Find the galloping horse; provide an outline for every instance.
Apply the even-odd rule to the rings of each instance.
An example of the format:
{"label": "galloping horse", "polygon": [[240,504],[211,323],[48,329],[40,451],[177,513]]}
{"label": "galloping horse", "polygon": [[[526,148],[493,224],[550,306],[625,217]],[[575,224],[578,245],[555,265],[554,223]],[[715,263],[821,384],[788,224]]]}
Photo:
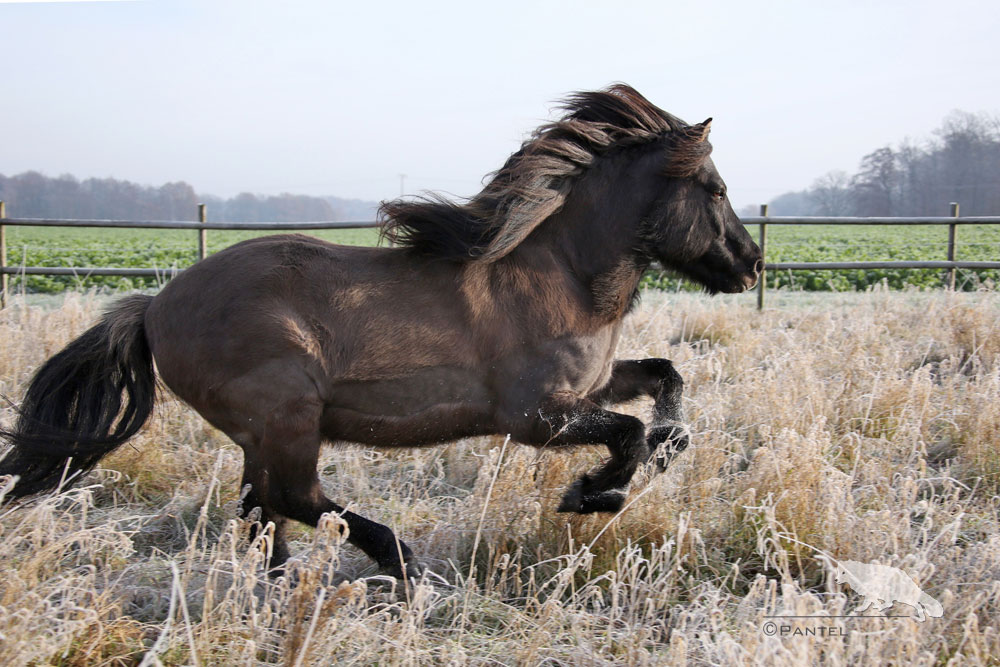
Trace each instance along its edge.
{"label": "galloping horse", "polygon": [[[682,379],[666,359],[614,360],[623,319],[637,301],[639,280],[652,260],[699,282],[710,292],[741,292],[754,285],[762,269],[762,254],[732,210],[724,184],[710,159],[709,120],[692,126],[663,111],[626,85],[576,94],[567,99],[562,118],[537,129],[477,195],[461,204],[434,197],[388,202],[381,207],[382,233],[395,243],[391,248],[343,247],[300,235],[275,235],[242,242],[202,260],[169,282],[156,296],[134,295],[119,300],[94,326],[43,365],[32,378],[13,428],[0,432],[12,445],[0,473],[20,476],[12,495],[36,494],[82,474],[140,430],[154,406],[154,360],[163,383],[244,451],[244,508],[260,507],[262,524],[275,523],[272,566],[288,558],[283,528],[289,518],[314,526],[324,512],[339,512],[349,527],[349,540],[395,577],[419,572],[411,550],[386,527],[347,511],[323,495],[316,469],[324,441],[349,441],[379,447],[408,447],[443,443],[472,435],[503,434],[536,447],[605,444],[611,456],[603,466],[581,477],[566,491],[558,510],[581,513],[618,511],[637,466],[651,460],[661,468],[689,442],[680,427]],[[654,398],[654,418],[649,430],[639,419],[608,410],[607,406],[642,396]]]}

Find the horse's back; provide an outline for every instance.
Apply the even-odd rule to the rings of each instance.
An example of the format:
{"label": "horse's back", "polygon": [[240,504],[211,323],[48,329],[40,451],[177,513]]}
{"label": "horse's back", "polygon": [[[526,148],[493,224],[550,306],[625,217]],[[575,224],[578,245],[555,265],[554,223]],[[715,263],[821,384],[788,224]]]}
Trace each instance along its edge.
{"label": "horse's back", "polygon": [[446,266],[435,267],[409,261],[405,252],[396,249],[341,246],[303,235],[277,235],[249,240],[228,248],[192,266],[168,283],[152,302],[146,314],[146,334],[162,378],[173,391],[194,405],[211,401],[208,393],[229,382],[271,366],[287,368],[287,374],[305,373],[311,383],[322,387],[336,381],[389,377],[400,373],[400,363],[420,366],[437,365],[439,357],[461,355],[469,341],[456,330],[441,323],[461,321],[455,300],[446,298],[455,283]]}

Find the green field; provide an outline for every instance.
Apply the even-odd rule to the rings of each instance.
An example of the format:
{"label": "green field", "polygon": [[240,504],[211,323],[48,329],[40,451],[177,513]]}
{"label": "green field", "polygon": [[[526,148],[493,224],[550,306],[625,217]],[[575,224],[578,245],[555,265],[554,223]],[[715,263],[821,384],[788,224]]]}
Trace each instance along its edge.
{"label": "green field", "polygon": [[[167,269],[187,267],[197,259],[197,233],[184,230],[79,229],[22,227],[8,227],[8,264],[12,266],[139,267]],[[872,226],[864,227],[771,225],[768,230],[767,261],[807,261],[945,260],[947,251],[947,228],[943,226]],[[942,286],[945,272],[933,270],[880,269],[876,270],[769,272],[767,286],[819,291],[863,290],[884,280],[892,289],[913,286],[933,289]],[[72,288],[136,289],[156,287],[157,278],[46,276],[11,276],[11,290],[50,294]],[[988,261],[1000,259],[1000,225],[968,226],[958,227],[956,259],[974,261]],[[316,236],[334,242],[355,245],[375,245],[378,237],[374,229],[311,231]],[[958,288],[968,290],[1000,281],[1000,270],[958,271]],[[208,234],[209,253],[245,239],[263,234],[258,232],[212,230]],[[667,273],[650,272],[644,280],[645,287],[665,289],[697,289]],[[748,228],[756,239],[757,225]]]}
{"label": "green field", "polygon": [[[8,227],[8,266],[98,267],[182,269],[197,261],[198,232],[188,230]],[[152,277],[95,276],[91,277],[30,275],[11,277],[11,290],[35,293],[56,293],[66,289],[96,287],[125,290],[157,287],[157,279]],[[311,235],[333,242],[351,245],[375,245],[379,239],[375,229],[311,230]],[[276,232],[222,231],[212,230],[207,233],[208,252],[212,253],[243,240]]]}
{"label": "green field", "polygon": [[[881,226],[850,227],[842,225],[769,225],[765,259],[770,263],[786,262],[879,261],[922,261],[947,259],[947,227],[943,225],[902,227],[885,225]],[[943,286],[945,271],[921,269],[870,269],[866,270],[817,270],[773,271],[767,274],[767,288],[788,288],[815,291],[863,290],[885,281],[890,288],[899,289],[911,286],[934,289]],[[1000,225],[959,225],[956,237],[956,261],[997,261],[1000,257]],[[968,291],[978,289],[981,285],[1000,282],[1000,270],[957,271],[956,288]],[[678,280],[665,274],[646,276],[646,286],[677,290]],[[749,224],[748,229],[755,240],[759,240],[759,226]]]}

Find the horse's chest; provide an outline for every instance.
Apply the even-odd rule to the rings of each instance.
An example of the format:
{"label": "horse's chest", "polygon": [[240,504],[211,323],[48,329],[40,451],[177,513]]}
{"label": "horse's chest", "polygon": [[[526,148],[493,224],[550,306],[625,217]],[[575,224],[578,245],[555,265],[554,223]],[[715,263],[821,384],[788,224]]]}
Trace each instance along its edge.
{"label": "horse's chest", "polygon": [[537,372],[543,372],[547,375],[545,383],[550,391],[569,391],[582,395],[588,394],[605,385],[610,379],[619,330],[615,327],[589,336],[569,337],[550,342],[543,346],[537,358],[530,360]]}
{"label": "horse's chest", "polygon": [[583,394],[589,393],[603,386],[609,381],[612,370],[616,341],[601,340],[599,341],[589,341],[581,346],[581,353],[575,365],[570,366],[568,374],[574,384],[573,389]]}

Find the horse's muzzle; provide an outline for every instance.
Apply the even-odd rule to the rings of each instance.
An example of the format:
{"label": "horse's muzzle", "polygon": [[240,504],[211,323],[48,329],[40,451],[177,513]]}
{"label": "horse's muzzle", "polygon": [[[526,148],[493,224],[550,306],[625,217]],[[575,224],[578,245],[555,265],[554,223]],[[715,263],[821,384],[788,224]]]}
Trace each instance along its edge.
{"label": "horse's muzzle", "polygon": [[764,263],[762,259],[758,259],[755,263],[752,272],[745,275],[742,280],[745,287],[744,291],[748,291],[754,288],[757,284],[764,270]]}

